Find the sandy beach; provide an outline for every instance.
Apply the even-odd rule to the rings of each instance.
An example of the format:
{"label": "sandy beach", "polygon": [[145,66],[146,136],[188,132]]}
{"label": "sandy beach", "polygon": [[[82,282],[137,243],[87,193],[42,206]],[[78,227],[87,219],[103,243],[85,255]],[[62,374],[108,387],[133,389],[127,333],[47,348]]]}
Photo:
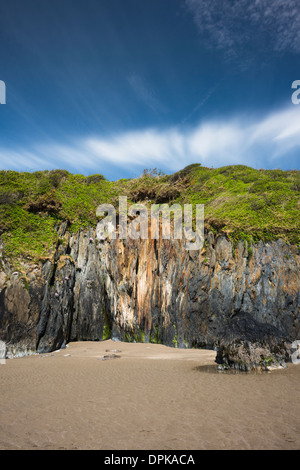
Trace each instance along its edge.
{"label": "sandy beach", "polygon": [[268,373],[218,373],[214,366],[215,351],[174,349],[162,345],[115,342],[110,340],[102,342],[86,342],[70,343],[67,348],[51,353],[11,359],[0,365],[0,449],[94,449],[117,450],[187,450],[216,449],[220,450],[241,449],[300,449],[300,366],[290,364],[287,369],[273,371]]}

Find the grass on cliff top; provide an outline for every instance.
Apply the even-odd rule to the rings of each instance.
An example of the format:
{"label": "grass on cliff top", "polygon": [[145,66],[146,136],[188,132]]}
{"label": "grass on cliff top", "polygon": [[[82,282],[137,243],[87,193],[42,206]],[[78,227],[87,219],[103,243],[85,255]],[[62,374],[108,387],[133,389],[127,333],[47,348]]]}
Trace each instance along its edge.
{"label": "grass on cliff top", "polygon": [[128,204],[136,202],[159,203],[204,204],[206,228],[226,235],[232,240],[245,239],[256,242],[260,239],[268,241],[280,238],[291,244],[300,244],[300,201],[300,171],[258,170],[240,165],[213,169],[194,164],[172,175],[164,175],[154,170],[145,170],[140,178],[109,182],[100,174],[89,176],[72,174],[64,170],[41,171],[32,173],[28,172],[0,171],[0,235],[4,253],[8,256],[23,256],[36,259],[49,256],[59,237],[56,229],[62,221],[67,221],[69,230],[75,232],[81,227],[95,226],[97,222],[96,209],[101,203],[111,203],[118,207],[118,196],[128,196]]}

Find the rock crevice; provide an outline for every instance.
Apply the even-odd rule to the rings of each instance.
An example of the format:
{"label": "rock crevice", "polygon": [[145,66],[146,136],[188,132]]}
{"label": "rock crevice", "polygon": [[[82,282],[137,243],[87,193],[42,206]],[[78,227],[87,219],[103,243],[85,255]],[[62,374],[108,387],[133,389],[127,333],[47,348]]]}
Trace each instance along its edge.
{"label": "rock crevice", "polygon": [[[264,347],[299,339],[300,288],[299,277],[300,261],[298,247],[285,244],[280,240],[265,244],[261,241],[250,248],[241,240],[235,247],[225,236],[217,236],[210,232],[206,234],[203,251],[187,251],[182,240],[116,240],[97,241],[94,229],[82,230],[74,234],[69,234],[64,226],[61,230],[62,243],[57,245],[53,259],[36,265],[20,261],[26,274],[26,283],[23,278],[22,271],[14,274],[10,264],[3,259],[0,277],[0,338],[10,347],[47,352],[63,347],[68,341],[83,340],[103,340],[109,337],[129,341],[152,341],[178,347],[219,348],[219,359],[226,356],[230,363],[228,348],[233,341],[242,341],[243,345],[256,343]],[[233,337],[229,335],[239,332],[237,325],[244,325],[243,333]],[[272,328],[272,336],[260,336],[265,329]]]}

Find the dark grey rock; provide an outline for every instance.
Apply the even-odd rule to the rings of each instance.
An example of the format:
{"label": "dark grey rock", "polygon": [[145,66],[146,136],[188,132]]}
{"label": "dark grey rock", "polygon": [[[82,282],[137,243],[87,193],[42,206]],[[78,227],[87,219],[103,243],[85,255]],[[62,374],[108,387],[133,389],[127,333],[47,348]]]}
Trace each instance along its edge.
{"label": "dark grey rock", "polygon": [[289,360],[289,339],[277,328],[270,324],[258,322],[249,313],[241,312],[228,320],[224,326],[224,330],[217,342],[217,351],[216,362],[225,368],[232,368],[246,371],[256,369],[268,370],[269,367],[284,366],[286,361]]}
{"label": "dark grey rock", "polygon": [[68,234],[64,225],[60,230],[60,236],[65,238],[65,243],[56,248],[52,261],[33,265],[23,262],[30,279],[29,286],[25,286],[8,263],[4,263],[0,275],[0,336],[8,347],[31,349],[43,353],[62,348],[69,342],[87,340],[97,341],[105,339],[158,342],[175,347],[218,348],[218,357],[230,358],[237,363],[238,353],[249,361],[257,357],[259,347],[265,349],[266,357],[270,354],[284,356],[284,339],[291,342],[300,338],[300,260],[298,248],[279,241],[266,244],[260,242],[252,247],[252,255],[250,260],[247,247],[240,241],[235,248],[225,237],[206,233],[206,254],[184,250],[184,240],[115,240],[96,242],[95,229],[81,230],[75,234]]}

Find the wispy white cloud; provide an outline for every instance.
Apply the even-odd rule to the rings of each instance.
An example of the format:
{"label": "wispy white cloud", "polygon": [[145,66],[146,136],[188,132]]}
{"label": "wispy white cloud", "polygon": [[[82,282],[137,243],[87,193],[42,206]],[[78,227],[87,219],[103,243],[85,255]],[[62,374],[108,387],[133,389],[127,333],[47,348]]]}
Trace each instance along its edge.
{"label": "wispy white cloud", "polygon": [[182,148],[184,137],[180,132],[174,130],[170,130],[162,132],[154,129],[149,129],[142,131],[136,131],[125,133],[108,140],[104,140],[98,138],[86,139],[85,144],[92,154],[97,156],[102,159],[113,162],[118,165],[124,165],[128,164],[139,165],[153,162],[157,163],[175,159],[182,155],[183,149]]}
{"label": "wispy white cloud", "polygon": [[[221,2],[208,0],[185,0],[188,10],[192,13],[195,22],[203,40],[212,46],[224,51],[228,60],[243,56],[246,62],[249,61],[249,50],[257,54],[263,51],[274,51],[278,52],[289,51],[300,53],[300,0],[225,0]],[[254,46],[259,44],[259,48]]]}
{"label": "wispy white cloud", "polygon": [[176,171],[191,163],[201,163],[207,166],[217,167],[232,164],[243,164],[255,167],[258,162],[261,167],[286,166],[286,156],[291,150],[300,151],[300,109],[295,105],[287,109],[283,109],[258,119],[251,119],[240,116],[230,119],[206,121],[193,128],[173,128],[164,130],[150,129],[131,131],[108,137],[95,136],[83,137],[63,144],[33,145],[31,149],[25,151],[0,149],[0,157],[2,169],[38,170],[36,169],[65,168],[86,173],[99,172],[99,168],[118,168],[119,174],[124,172],[124,176],[136,174],[144,168],[156,167],[166,171]]}

